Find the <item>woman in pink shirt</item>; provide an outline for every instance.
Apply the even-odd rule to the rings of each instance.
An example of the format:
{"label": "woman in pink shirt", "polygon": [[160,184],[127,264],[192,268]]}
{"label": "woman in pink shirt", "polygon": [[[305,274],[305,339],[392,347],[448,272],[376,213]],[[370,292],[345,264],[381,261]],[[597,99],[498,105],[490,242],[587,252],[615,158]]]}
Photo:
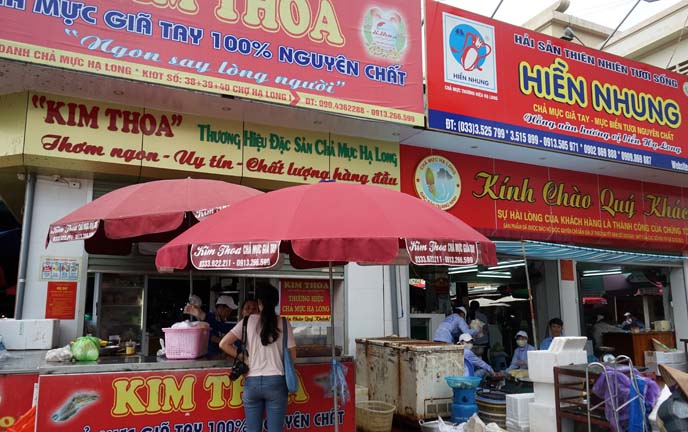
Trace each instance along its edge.
{"label": "woman in pink shirt", "polygon": [[[249,369],[244,382],[243,401],[246,418],[246,432],[261,432],[262,428],[264,412],[267,411],[267,432],[282,431],[286,414],[288,396],[283,363],[283,337],[287,337],[287,346],[293,361],[296,357],[296,348],[290,324],[285,332],[282,319],[274,312],[280,298],[277,289],[269,285],[263,285],[256,288],[256,293],[260,314],[249,316],[247,322],[246,341],[242,341],[247,348]],[[235,358],[237,354],[234,342],[242,339],[243,319],[220,341],[220,349]]]}

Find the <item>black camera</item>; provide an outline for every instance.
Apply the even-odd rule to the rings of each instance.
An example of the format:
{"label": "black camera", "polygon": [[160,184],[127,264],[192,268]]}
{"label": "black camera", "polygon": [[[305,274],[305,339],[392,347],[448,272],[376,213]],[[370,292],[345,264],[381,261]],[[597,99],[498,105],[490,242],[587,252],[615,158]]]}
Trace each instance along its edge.
{"label": "black camera", "polygon": [[244,362],[238,359],[236,359],[233,366],[232,365],[232,370],[229,376],[230,380],[234,381],[249,371],[249,369],[248,365]]}

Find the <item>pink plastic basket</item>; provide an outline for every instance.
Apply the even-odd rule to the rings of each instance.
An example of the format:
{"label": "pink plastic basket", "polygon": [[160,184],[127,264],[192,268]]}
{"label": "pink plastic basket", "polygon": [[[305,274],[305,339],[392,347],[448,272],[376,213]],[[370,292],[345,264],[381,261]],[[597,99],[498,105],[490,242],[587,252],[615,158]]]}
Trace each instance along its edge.
{"label": "pink plastic basket", "polygon": [[208,349],[209,328],[163,328],[165,335],[165,349],[166,357],[170,359],[192,359],[200,357],[206,354]]}

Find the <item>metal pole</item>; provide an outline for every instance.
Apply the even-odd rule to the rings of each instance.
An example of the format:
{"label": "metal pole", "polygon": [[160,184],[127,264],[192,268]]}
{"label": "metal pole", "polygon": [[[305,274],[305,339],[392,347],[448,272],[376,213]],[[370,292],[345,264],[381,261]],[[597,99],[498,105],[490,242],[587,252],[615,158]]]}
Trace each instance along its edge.
{"label": "metal pole", "polygon": [[619,24],[609,36],[603,43],[601,47],[599,49],[600,51],[604,49],[607,44],[616,33],[625,21],[642,0],[637,0],[636,2]]}
{"label": "metal pole", "polygon": [[394,335],[400,335],[399,330],[399,312],[397,290],[396,266],[388,266],[387,269],[389,270],[390,280],[391,301],[392,331]]}
{"label": "metal pole", "polygon": [[494,17],[501,6],[503,2],[503,0],[500,0],[500,1],[494,11],[491,16],[491,18],[495,18]]}
{"label": "metal pole", "polygon": [[23,308],[26,285],[26,277],[28,266],[27,264],[28,258],[32,219],[34,204],[36,177],[34,173],[28,173],[26,178],[25,197],[25,202],[22,223],[22,230],[20,242],[20,254],[18,268],[18,273],[17,288],[14,319],[22,319],[23,313]]}
{"label": "metal pole", "polygon": [[329,263],[329,277],[330,299],[331,330],[332,342],[331,340],[332,372],[333,378],[332,382],[333,400],[334,431],[338,432],[338,422],[339,424],[337,393],[338,389],[336,363],[335,336],[334,306],[335,302],[334,296],[333,279],[333,268],[331,260]]}
{"label": "metal pole", "polygon": [[525,273],[527,284],[529,304],[530,308],[531,316],[531,321],[533,336],[533,343],[536,348],[538,345],[537,332],[533,302],[532,290],[529,276],[528,265],[527,257],[526,256],[525,243],[523,240],[521,243],[522,247],[522,251],[525,268]]}

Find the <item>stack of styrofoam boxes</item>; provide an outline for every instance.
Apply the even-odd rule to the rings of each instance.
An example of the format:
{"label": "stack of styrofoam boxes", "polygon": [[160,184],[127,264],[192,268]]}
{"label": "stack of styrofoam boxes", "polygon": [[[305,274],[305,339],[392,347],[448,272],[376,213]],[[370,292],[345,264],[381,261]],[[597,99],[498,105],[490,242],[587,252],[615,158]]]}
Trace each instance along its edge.
{"label": "stack of styrofoam boxes", "polygon": [[657,375],[661,375],[659,368],[658,369],[659,364],[662,364],[684,372],[688,372],[688,363],[685,351],[666,352],[654,351],[647,351],[644,353],[645,365]]}
{"label": "stack of styrofoam boxes", "polygon": [[[548,351],[528,351],[528,362],[529,378],[534,384],[535,401],[529,404],[529,410],[530,432],[549,432],[557,430],[555,396],[553,368],[559,366],[587,363],[587,355],[585,348],[587,337],[560,337],[554,339]],[[573,431],[573,425],[567,422],[562,424],[562,432]],[[576,393],[574,390],[562,391],[562,396],[566,396],[566,392]]]}
{"label": "stack of styrofoam boxes", "polygon": [[525,393],[523,394],[511,394],[506,396],[507,414],[507,419],[506,424],[508,432],[530,432],[529,411],[529,404],[535,401],[535,397],[534,393]]}

